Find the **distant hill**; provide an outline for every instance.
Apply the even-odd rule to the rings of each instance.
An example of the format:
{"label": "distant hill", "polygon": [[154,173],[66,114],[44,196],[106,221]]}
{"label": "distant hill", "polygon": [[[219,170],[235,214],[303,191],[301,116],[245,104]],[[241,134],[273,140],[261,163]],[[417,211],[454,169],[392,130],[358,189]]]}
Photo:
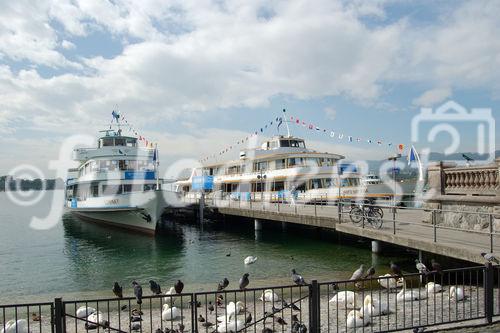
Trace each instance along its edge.
{"label": "distant hill", "polygon": [[[3,192],[7,189],[12,191],[17,190],[25,191],[34,190],[41,190],[45,187],[46,190],[63,189],[64,187],[64,182],[61,178],[55,179],[48,179],[44,180],[40,179],[35,179],[31,180],[25,179],[13,179],[7,176],[0,176],[0,192]],[[20,188],[15,188],[18,186]]]}

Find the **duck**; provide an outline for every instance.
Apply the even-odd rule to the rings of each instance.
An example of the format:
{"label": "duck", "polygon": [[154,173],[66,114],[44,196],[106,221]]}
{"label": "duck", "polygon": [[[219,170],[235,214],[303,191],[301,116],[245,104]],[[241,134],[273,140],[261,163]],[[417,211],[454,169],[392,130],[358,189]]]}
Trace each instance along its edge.
{"label": "duck", "polygon": [[0,331],[2,333],[29,333],[27,320],[23,319],[18,319],[17,321],[15,320],[9,320],[5,325]]}
{"label": "duck", "polygon": [[253,256],[247,256],[244,260],[244,264],[247,265],[248,265],[252,264],[256,262],[258,258]]}
{"label": "duck", "polygon": [[413,301],[423,299],[427,298],[426,297],[426,293],[413,290],[414,289],[407,290],[405,285],[397,295],[397,301],[403,302],[408,301]]}
{"label": "duck", "polygon": [[180,310],[176,307],[170,307],[170,305],[168,304],[164,304],[162,308],[162,320],[168,321],[177,319],[181,315]]}
{"label": "duck", "polygon": [[371,295],[367,295],[364,300],[363,313],[364,314],[368,316],[377,316],[389,314],[389,307],[387,303],[380,302],[379,300],[375,299],[372,298]]}
{"label": "duck", "polygon": [[241,314],[244,310],[244,306],[242,302],[238,301],[235,303],[231,301],[226,307],[226,311],[224,315],[219,316],[216,321],[222,322],[226,321],[226,318],[230,318],[236,314],[237,315]]}
{"label": "duck", "polygon": [[343,291],[339,292],[335,295],[328,301],[331,303],[335,303],[339,304],[339,307],[342,308],[353,309],[358,308],[361,306],[360,302],[360,298],[355,292],[351,291]]}
{"label": "duck", "polygon": [[404,282],[403,278],[397,278],[399,279],[394,278],[391,274],[384,274],[386,275],[381,275],[377,280],[378,282],[383,288],[391,290],[396,289],[403,286]]}
{"label": "duck", "polygon": [[270,289],[266,289],[260,297],[259,300],[263,301],[264,302],[273,302],[280,301],[280,297],[272,290]]}
{"label": "duck", "polygon": [[428,282],[426,285],[427,292],[430,294],[434,293],[438,293],[442,291],[443,289],[441,285],[433,282]]}
{"label": "duck", "polygon": [[348,313],[347,318],[347,328],[351,328],[362,327],[367,326],[370,322],[370,320],[368,316],[364,316],[360,311],[356,310],[352,310]]}
{"label": "duck", "polygon": [[84,306],[82,306],[78,308],[76,312],[76,316],[79,318],[83,318],[87,317],[97,311],[96,310],[96,309],[92,307]]}
{"label": "duck", "polygon": [[103,314],[99,311],[100,312],[95,312],[91,314],[87,317],[86,328],[87,329],[94,329],[98,327],[98,326],[105,327],[109,327],[109,322],[105,319]]}
{"label": "duck", "polygon": [[461,287],[451,286],[450,289],[449,293],[450,295],[450,299],[456,301],[456,302],[461,301],[465,299],[464,289]]}

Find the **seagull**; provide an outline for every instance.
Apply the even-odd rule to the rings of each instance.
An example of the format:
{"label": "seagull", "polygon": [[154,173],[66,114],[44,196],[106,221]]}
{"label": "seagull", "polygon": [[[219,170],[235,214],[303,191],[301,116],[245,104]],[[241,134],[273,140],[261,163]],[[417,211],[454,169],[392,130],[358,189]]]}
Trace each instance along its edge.
{"label": "seagull", "polygon": [[157,295],[162,293],[161,290],[161,288],[159,284],[153,280],[151,280],[149,281],[150,285],[150,289],[153,294]]}
{"label": "seagull", "polygon": [[398,275],[396,276],[402,277],[402,272],[400,267],[391,261],[390,264],[390,270],[393,274],[394,275]]}
{"label": "seagull", "polygon": [[245,273],[239,281],[239,286],[240,290],[244,290],[249,284],[249,278],[248,280],[249,274],[247,273]]}
{"label": "seagull", "polygon": [[436,261],[433,258],[431,261],[431,264],[433,271],[441,274],[442,272],[442,268],[440,264]]}
{"label": "seagull", "polygon": [[217,291],[221,291],[225,289],[229,284],[229,280],[226,278],[223,279],[223,280],[218,283]]}
{"label": "seagull", "polygon": [[292,279],[295,284],[301,286],[306,285],[306,283],[303,277],[297,273],[295,269],[292,269],[291,273],[292,275]]}
{"label": "seagull", "polygon": [[364,279],[372,278],[375,274],[375,269],[372,265],[366,272],[365,277],[364,275]]}
{"label": "seagull", "polygon": [[177,294],[181,294],[184,287],[184,285],[182,281],[181,280],[177,280],[177,281],[174,285],[175,290]]}
{"label": "seagull", "polygon": [[487,260],[488,262],[493,263],[500,264],[500,261],[492,254],[494,253],[488,253],[482,252],[481,254],[483,258]]}
{"label": "seagull", "polygon": [[141,304],[142,302],[142,287],[135,281],[132,282],[132,283],[134,290],[134,294],[136,298],[137,302],[137,304]]}
{"label": "seagull", "polygon": [[418,259],[415,260],[417,270],[422,274],[428,274],[429,272],[428,268]]}
{"label": "seagull", "polygon": [[115,295],[120,298],[123,298],[123,290],[122,286],[119,285],[118,282],[115,282],[112,290],[114,294]]}

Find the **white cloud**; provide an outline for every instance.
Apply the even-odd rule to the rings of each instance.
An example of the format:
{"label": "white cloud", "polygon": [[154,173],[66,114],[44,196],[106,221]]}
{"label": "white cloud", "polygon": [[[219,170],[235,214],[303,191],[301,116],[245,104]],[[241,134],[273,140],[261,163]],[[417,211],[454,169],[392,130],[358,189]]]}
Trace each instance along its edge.
{"label": "white cloud", "polygon": [[327,107],[325,108],[324,109],[324,113],[325,113],[327,118],[331,120],[335,120],[337,115],[337,110],[331,107]]}
{"label": "white cloud", "polygon": [[419,106],[423,106],[428,107],[441,102],[448,98],[452,95],[452,90],[448,87],[443,88],[437,88],[426,91],[420,96],[413,100],[413,104]]}
{"label": "white cloud", "polygon": [[75,48],[75,44],[67,40],[63,40],[61,43],[61,47],[67,50],[73,49]]}

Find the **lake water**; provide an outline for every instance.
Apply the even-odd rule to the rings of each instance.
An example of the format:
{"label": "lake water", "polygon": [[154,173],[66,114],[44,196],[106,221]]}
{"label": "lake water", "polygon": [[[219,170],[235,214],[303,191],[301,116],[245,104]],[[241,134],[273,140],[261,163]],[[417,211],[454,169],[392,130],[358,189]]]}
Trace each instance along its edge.
{"label": "lake water", "polygon": [[[334,236],[330,233],[291,228],[284,232],[279,228],[266,228],[256,236],[252,223],[236,223],[215,221],[207,225],[201,230],[199,226],[178,221],[167,221],[165,230],[155,237],[147,236],[80,221],[68,214],[62,216],[56,226],[49,230],[32,230],[29,225],[32,216],[46,217],[53,195],[49,192],[37,205],[30,207],[20,207],[10,202],[5,193],[0,193],[0,280],[2,284],[0,303],[49,300],[57,296],[68,298],[103,296],[113,296],[110,290],[114,281],[121,282],[131,294],[130,282],[134,279],[141,282],[146,291],[150,279],[157,280],[165,291],[178,279],[185,281],[186,291],[212,290],[220,279],[227,277],[231,282],[230,287],[236,287],[237,281],[244,272],[250,272],[251,286],[263,286],[275,284],[290,284],[290,271],[293,267],[307,279],[325,280],[347,278],[362,262],[368,267],[375,260],[379,274],[385,273],[390,260],[409,262],[405,252],[398,257],[373,257],[369,242],[340,244]],[[249,255],[258,256],[258,261],[254,265],[244,266],[243,259]]]}

